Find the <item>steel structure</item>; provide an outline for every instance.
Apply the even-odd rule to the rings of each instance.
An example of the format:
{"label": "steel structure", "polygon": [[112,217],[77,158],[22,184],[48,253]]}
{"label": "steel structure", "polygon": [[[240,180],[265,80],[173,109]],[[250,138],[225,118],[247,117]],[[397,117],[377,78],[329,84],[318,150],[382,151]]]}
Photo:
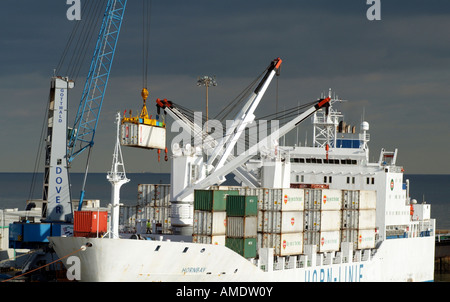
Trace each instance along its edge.
{"label": "steel structure", "polygon": [[122,23],[127,1],[128,0],[109,0],[106,7],[101,27],[87,78],[85,84],[77,114],[74,123],[72,134],[68,142],[68,153],[67,160],[69,165],[77,156],[87,149],[89,150],[86,166],[84,180],[80,198],[80,209],[84,196],[84,189],[88,170],[91,151],[94,144],[94,138],[98,123],[102,105],[106,90]]}

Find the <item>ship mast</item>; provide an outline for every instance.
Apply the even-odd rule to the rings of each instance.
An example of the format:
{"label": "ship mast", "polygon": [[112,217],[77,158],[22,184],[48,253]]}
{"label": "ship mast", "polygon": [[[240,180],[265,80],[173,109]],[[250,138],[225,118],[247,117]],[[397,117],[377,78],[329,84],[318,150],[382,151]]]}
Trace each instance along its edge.
{"label": "ship mast", "polygon": [[119,238],[119,218],[120,196],[120,189],[122,185],[131,181],[126,176],[120,144],[120,130],[121,118],[120,113],[117,113],[116,119],[117,127],[117,131],[115,148],[114,150],[111,171],[108,172],[107,177],[112,186],[111,195],[111,225],[109,233],[109,238]]}

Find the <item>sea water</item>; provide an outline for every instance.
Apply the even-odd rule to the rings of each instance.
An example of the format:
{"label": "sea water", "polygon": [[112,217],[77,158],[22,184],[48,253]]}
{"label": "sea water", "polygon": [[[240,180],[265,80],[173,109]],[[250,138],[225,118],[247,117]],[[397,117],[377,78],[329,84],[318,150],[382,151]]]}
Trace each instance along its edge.
{"label": "sea water", "polygon": [[[436,219],[437,229],[450,229],[450,185],[450,175],[404,175],[404,179],[409,179],[410,185],[410,196],[419,203],[425,202],[431,205],[431,216]],[[34,183],[34,188],[32,188],[33,173],[0,173],[0,209],[13,208],[24,210],[26,206],[26,200],[31,199],[42,199],[42,173],[37,173]],[[136,205],[137,201],[137,189],[139,184],[170,184],[170,174],[160,173],[128,173],[127,176],[131,181],[123,185],[120,192],[120,202],[126,205]],[[111,185],[106,178],[106,173],[90,173],[87,179],[85,191],[85,199],[99,199],[101,207],[105,207],[111,202]],[[72,173],[70,177],[71,179],[71,193],[73,199],[79,199],[81,189],[81,185],[84,177],[84,173]]]}

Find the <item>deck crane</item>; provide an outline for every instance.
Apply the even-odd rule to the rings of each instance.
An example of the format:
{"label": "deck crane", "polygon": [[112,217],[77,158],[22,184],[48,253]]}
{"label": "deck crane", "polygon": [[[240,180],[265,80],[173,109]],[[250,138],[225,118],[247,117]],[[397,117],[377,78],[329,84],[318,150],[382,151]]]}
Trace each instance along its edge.
{"label": "deck crane", "polygon": [[68,173],[68,169],[74,159],[84,151],[88,150],[85,172],[78,210],[80,210],[83,202],[86,181],[92,149],[101,109],[107,86],[126,6],[128,0],[108,0],[90,67],[73,127],[67,139],[65,134],[67,130],[67,90],[75,85],[68,78],[56,77],[52,78],[50,105],[48,119],[48,129],[46,156],[46,166],[43,199],[47,201],[47,208],[43,210],[43,216],[46,221],[55,222],[59,221],[70,222],[73,217]]}
{"label": "deck crane", "polygon": [[[222,138],[206,162],[203,161],[203,153],[201,156],[197,149],[185,145],[183,149],[176,146],[174,152],[179,154],[172,159],[172,170],[176,166],[176,170],[171,172],[172,182],[171,194],[172,210],[172,225],[180,227],[180,230],[191,225],[191,213],[194,190],[207,188],[213,185],[220,185],[225,180],[225,176],[232,172],[242,179],[248,176],[246,185],[252,184],[251,175],[243,166],[246,162],[264,148],[286,134],[319,109],[328,107],[330,98],[321,99],[316,102],[308,109],[283,126],[275,132],[264,138],[245,152],[235,158],[231,153],[239,137],[247,125],[253,121],[254,117],[253,113],[260,101],[271,80],[281,65],[281,59],[275,59],[268,68],[266,74],[234,120],[233,125]],[[179,112],[177,108],[171,102],[158,100],[156,105],[163,109],[186,129],[195,129],[194,134],[201,133],[204,138],[205,133]],[[195,172],[197,168],[201,172]]]}
{"label": "deck crane", "polygon": [[[234,157],[230,154],[242,133],[245,131],[246,127],[254,121],[255,117],[254,113],[274,76],[278,74],[282,61],[279,57],[270,63],[260,81],[254,90],[250,94],[241,110],[237,113],[231,126],[227,130],[226,134],[219,141],[212,151],[208,158],[206,163],[200,165],[200,170],[197,174],[206,175],[221,167],[229,160]],[[175,120],[179,122],[186,131],[194,136],[194,144],[196,147],[206,140],[208,134],[202,129],[202,125],[199,125],[185,116],[180,110],[169,101],[165,100],[157,100],[157,107],[163,109]],[[241,181],[252,187],[257,186],[255,177],[241,167],[236,167],[235,171],[236,175]],[[178,167],[186,165],[185,159],[178,158],[174,161],[185,161],[182,163],[172,163]],[[171,196],[177,196],[177,185],[174,185],[174,189]],[[183,187],[189,184],[189,180],[184,180],[180,186]]]}

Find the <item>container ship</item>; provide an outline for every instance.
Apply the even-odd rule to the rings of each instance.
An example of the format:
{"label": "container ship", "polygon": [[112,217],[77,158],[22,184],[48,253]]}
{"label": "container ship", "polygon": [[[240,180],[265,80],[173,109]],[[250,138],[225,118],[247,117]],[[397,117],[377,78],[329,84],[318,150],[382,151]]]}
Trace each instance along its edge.
{"label": "container ship", "polygon": [[[217,120],[202,120],[202,116],[167,99],[156,99],[157,114],[149,115],[146,104],[149,93],[147,89],[147,67],[144,73],[144,87],[141,93],[144,102],[140,115],[134,117],[117,114],[117,137],[111,170],[106,175],[112,186],[109,211],[89,211],[84,197],[91,152],[125,11],[127,0],[108,0],[73,126],[68,128],[68,92],[76,85],[71,79],[79,75],[54,76],[51,80],[47,119],[42,131],[45,166],[42,199],[28,204],[26,217],[9,225],[9,248],[35,249],[34,264],[54,262],[54,251],[67,267],[67,278],[83,281],[218,281],[305,281],[430,281],[434,279],[435,220],[430,218],[430,205],[418,202],[409,196],[409,181],[403,179],[403,168],[396,165],[398,151],[381,150],[378,161],[369,161],[369,124],[363,120],[357,133],[355,126],[347,125],[336,107],[341,101],[330,92],[313,102],[284,111],[283,126],[276,119],[256,120],[255,112],[272,79],[280,74],[281,58],[275,59],[241,95],[225,107],[223,113],[239,110],[225,123],[226,115]],[[166,115],[170,116],[182,132],[171,143],[171,184],[142,184],[138,186],[138,206],[134,213],[120,203],[120,188],[129,181],[126,176],[121,146],[158,150],[158,157],[165,151],[165,160],[170,160],[166,143]],[[279,140],[310,117],[313,125],[312,145],[281,146]],[[73,207],[69,168],[86,150],[87,154],[83,181],[77,211]],[[33,222],[28,213],[37,203],[41,205],[41,223]],[[214,80],[199,78],[198,85],[214,85]],[[237,185],[226,186],[226,176],[234,176]],[[148,52],[148,32],[143,34],[144,52]],[[143,13],[144,24],[149,24],[148,6]],[[69,39],[67,50],[72,48],[70,44],[78,39]]]}
{"label": "container ship", "polygon": [[[254,111],[265,90],[281,64],[281,59],[276,59],[270,64],[257,87],[253,90],[243,108],[235,117],[233,127],[224,131],[225,135],[210,145],[172,144],[172,159],[171,184],[139,184],[138,189],[138,207],[132,218],[136,229],[133,235],[126,236],[118,225],[124,214],[111,214],[111,225],[104,228],[105,233],[99,234],[49,237],[50,244],[60,258],[75,253],[80,260],[79,277],[80,281],[246,282],[354,282],[377,281],[434,281],[435,220],[430,218],[430,204],[419,203],[409,195],[409,181],[403,177],[404,168],[397,165],[398,150],[390,151],[382,149],[376,162],[369,161],[369,123],[363,120],[358,130],[344,121],[343,114],[335,108],[341,101],[330,93],[308,105],[289,122],[277,128],[244,151],[233,155],[239,137],[254,119]],[[280,146],[277,140],[308,118],[312,121],[313,141],[311,146]],[[176,105],[166,100],[157,100],[159,107],[189,130],[199,134],[201,142],[207,142],[207,133],[192,121],[186,118]],[[227,186],[223,184],[228,174],[234,175],[238,185]],[[129,145],[128,141],[122,138],[121,145]],[[111,199],[118,204],[118,195]]]}

